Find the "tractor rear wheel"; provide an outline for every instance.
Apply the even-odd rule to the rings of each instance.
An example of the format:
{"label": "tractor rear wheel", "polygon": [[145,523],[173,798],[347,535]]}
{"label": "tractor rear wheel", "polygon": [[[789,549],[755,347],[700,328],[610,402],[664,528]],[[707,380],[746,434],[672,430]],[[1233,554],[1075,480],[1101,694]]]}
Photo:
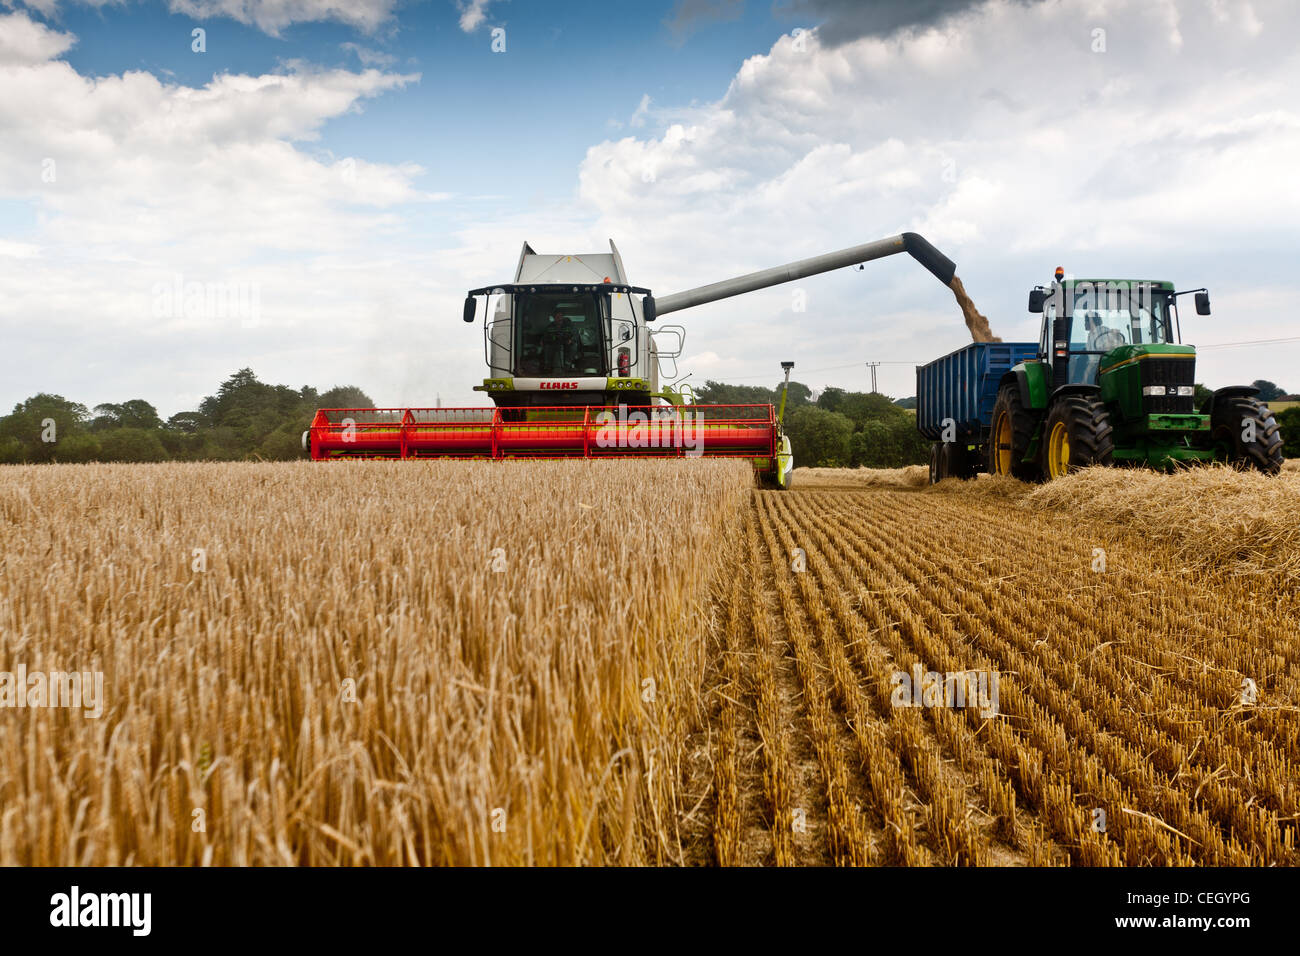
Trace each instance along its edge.
{"label": "tractor rear wheel", "polygon": [[1105,405],[1094,396],[1077,394],[1064,396],[1053,405],[1046,420],[1042,449],[1043,471],[1049,479],[1056,479],[1076,470],[1093,465],[1109,465],[1113,463],[1113,431]]}
{"label": "tractor rear wheel", "polygon": [[1211,422],[1212,439],[1224,449],[1229,463],[1240,469],[1255,469],[1270,475],[1279,474],[1283,461],[1283,438],[1273,413],[1266,405],[1251,397],[1239,396],[1215,402]]}
{"label": "tractor rear wheel", "polygon": [[993,410],[992,425],[987,448],[987,471],[993,475],[1009,475],[1024,481],[1039,481],[1043,475],[1036,464],[1022,461],[1032,439],[1035,427],[1034,414],[1022,405],[1018,387],[1014,384],[1007,384],[1000,389]]}

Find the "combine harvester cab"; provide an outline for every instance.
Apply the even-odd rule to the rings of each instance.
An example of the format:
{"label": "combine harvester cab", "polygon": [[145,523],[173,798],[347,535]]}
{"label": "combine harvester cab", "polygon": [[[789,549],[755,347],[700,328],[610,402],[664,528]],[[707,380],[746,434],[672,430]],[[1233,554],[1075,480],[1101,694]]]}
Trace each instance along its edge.
{"label": "combine harvester cab", "polygon": [[483,338],[488,377],[474,389],[489,395],[492,408],[319,409],[303,441],[313,458],[456,458],[465,459],[669,457],[723,457],[748,459],[762,479],[778,489],[789,488],[793,462],[789,440],[782,430],[785,392],[793,362],[783,362],[785,381],[779,405],[695,405],[688,390],[660,384],[660,363],[680,356],[686,330],[678,325],[651,326],[661,315],[902,252],[909,253],[948,286],[956,267],[918,234],[903,234],[655,299],[650,289],[629,284],[615,243],[606,254],[541,255],[524,242],[512,282],[470,290],[463,311],[464,322],[475,322],[480,296],[496,308],[485,312]]}

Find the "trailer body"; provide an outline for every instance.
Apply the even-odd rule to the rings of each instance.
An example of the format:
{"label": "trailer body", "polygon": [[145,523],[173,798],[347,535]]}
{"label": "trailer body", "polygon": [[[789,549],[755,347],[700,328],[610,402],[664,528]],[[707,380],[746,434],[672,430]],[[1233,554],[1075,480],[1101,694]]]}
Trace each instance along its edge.
{"label": "trailer body", "polygon": [[[999,387],[1003,378],[1014,366],[1037,356],[1038,342],[1022,343],[973,343],[917,368],[917,426],[922,435],[934,443],[949,440],[965,441],[971,445],[983,444],[987,438]],[[950,419],[953,431],[944,435]]]}

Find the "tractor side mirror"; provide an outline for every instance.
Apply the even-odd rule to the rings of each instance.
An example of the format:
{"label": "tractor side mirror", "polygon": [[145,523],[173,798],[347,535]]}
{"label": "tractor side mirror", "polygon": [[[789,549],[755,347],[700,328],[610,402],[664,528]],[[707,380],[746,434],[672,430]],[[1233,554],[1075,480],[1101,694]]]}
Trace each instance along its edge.
{"label": "tractor side mirror", "polygon": [[656,304],[652,295],[648,294],[642,299],[643,317],[645,322],[649,323],[655,321],[657,316],[656,309]]}
{"label": "tractor side mirror", "polygon": [[1208,292],[1199,292],[1195,294],[1195,309],[1197,314],[1204,316],[1211,314],[1209,296]]}
{"label": "tractor side mirror", "polygon": [[1039,314],[1043,313],[1045,303],[1048,297],[1048,291],[1044,289],[1034,289],[1029,292],[1028,307],[1028,312]]}
{"label": "tractor side mirror", "polygon": [[476,312],[476,300],[472,295],[466,297],[463,309],[463,321],[467,323],[474,323]]}

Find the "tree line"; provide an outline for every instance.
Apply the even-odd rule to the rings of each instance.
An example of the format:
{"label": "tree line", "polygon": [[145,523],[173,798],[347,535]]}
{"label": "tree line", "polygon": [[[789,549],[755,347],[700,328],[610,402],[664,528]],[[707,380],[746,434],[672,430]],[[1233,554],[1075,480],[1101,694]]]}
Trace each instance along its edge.
{"label": "tree line", "polygon": [[154,406],[142,399],[97,405],[92,409],[56,394],[40,393],[16,405],[12,413],[0,418],[0,463],[47,462],[145,462],[203,460],[289,460],[302,456],[300,440],[317,408],[372,407],[374,403],[359,387],[339,386],[320,392],[308,385],[300,389],[261,382],[250,368],[243,368],[222,383],[215,394],[204,398],[196,411],[180,412],[163,421]]}
{"label": "tree line", "polygon": [[[784,419],[785,432],[789,435],[795,462],[800,466],[893,468],[928,462],[929,444],[916,430],[915,398],[895,400],[879,393],[852,392],[829,386],[816,395],[804,383],[790,382]],[[779,403],[781,387],[738,386],[709,381],[694,391],[700,404],[726,404]]]}

